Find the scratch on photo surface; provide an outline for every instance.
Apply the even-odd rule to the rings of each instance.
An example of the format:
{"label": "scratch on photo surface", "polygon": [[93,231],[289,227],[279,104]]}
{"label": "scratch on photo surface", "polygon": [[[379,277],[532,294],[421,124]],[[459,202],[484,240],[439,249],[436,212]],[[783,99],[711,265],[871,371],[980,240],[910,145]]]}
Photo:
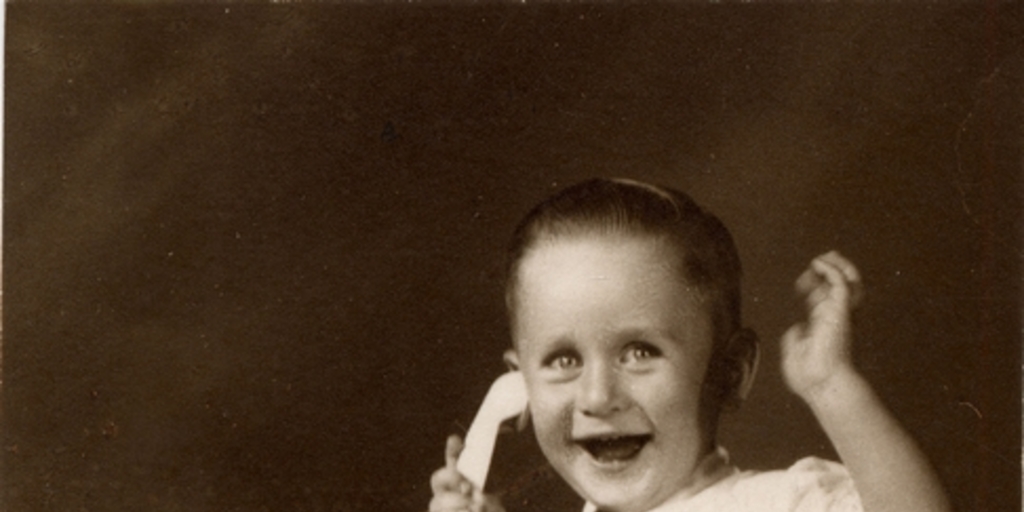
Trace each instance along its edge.
{"label": "scratch on photo surface", "polygon": [[[968,186],[981,186],[981,180],[974,182],[964,179],[964,165],[962,151],[964,134],[969,130],[971,122],[983,101],[992,97],[985,92],[991,92],[992,85],[1001,74],[1001,67],[995,67],[990,73],[979,80],[973,97],[974,101],[972,106],[958,126],[955,138],[954,148],[956,167],[956,174],[952,181],[958,192],[962,209],[971,222],[980,228],[993,240],[1000,240],[990,223],[983,223],[969,204],[968,193]],[[1013,250],[1019,255],[1024,256],[1024,252],[1015,247]]]}
{"label": "scratch on photo surface", "polygon": [[970,408],[976,415],[979,419],[983,418],[983,416],[979,409],[976,407],[970,402],[965,401],[961,401],[957,404]]}

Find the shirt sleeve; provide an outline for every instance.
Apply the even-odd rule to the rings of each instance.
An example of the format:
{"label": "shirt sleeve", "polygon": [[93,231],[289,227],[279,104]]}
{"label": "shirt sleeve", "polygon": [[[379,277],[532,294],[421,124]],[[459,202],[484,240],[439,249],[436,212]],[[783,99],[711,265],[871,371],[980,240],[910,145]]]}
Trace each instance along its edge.
{"label": "shirt sleeve", "polygon": [[763,472],[744,471],[721,483],[716,492],[707,494],[705,501],[710,506],[696,510],[743,512],[862,512],[861,502],[852,479],[845,467],[841,464],[814,457],[809,457],[800,460],[787,469]]}
{"label": "shirt sleeve", "polygon": [[860,497],[846,468],[842,464],[814,457],[808,457],[798,461],[785,472],[792,478],[793,502],[792,512],[862,512]]}

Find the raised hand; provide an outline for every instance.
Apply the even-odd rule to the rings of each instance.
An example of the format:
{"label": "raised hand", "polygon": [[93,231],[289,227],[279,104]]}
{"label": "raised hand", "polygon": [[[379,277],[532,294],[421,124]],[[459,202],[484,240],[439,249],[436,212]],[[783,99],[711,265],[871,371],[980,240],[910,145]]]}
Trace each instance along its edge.
{"label": "raised hand", "polygon": [[810,402],[817,394],[828,389],[828,383],[833,379],[853,370],[851,351],[852,346],[851,313],[861,299],[863,292],[859,272],[853,264],[835,250],[813,259],[808,268],[796,281],[797,292],[804,296],[807,309],[807,319],[791,327],[782,337],[782,371],[787,384],[793,392]]}

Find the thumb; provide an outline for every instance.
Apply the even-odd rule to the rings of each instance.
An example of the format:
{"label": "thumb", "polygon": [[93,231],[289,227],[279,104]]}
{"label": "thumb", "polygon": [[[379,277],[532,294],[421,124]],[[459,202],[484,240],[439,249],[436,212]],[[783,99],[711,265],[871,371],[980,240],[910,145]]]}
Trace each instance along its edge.
{"label": "thumb", "polygon": [[445,463],[446,467],[453,469],[456,467],[457,461],[460,454],[464,447],[464,444],[461,438],[457,435],[453,434],[447,438],[445,453]]}

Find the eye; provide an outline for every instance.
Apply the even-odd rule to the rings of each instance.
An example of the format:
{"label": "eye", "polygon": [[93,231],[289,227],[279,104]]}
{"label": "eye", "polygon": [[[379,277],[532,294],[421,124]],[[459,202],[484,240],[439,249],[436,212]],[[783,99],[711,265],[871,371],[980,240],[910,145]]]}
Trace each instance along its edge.
{"label": "eye", "polygon": [[553,353],[543,360],[543,366],[556,370],[569,370],[577,368],[581,365],[581,360],[578,354],[570,350],[562,350]]}
{"label": "eye", "polygon": [[631,342],[626,347],[622,357],[622,363],[629,364],[642,363],[659,357],[663,354],[657,347],[645,342]]}

